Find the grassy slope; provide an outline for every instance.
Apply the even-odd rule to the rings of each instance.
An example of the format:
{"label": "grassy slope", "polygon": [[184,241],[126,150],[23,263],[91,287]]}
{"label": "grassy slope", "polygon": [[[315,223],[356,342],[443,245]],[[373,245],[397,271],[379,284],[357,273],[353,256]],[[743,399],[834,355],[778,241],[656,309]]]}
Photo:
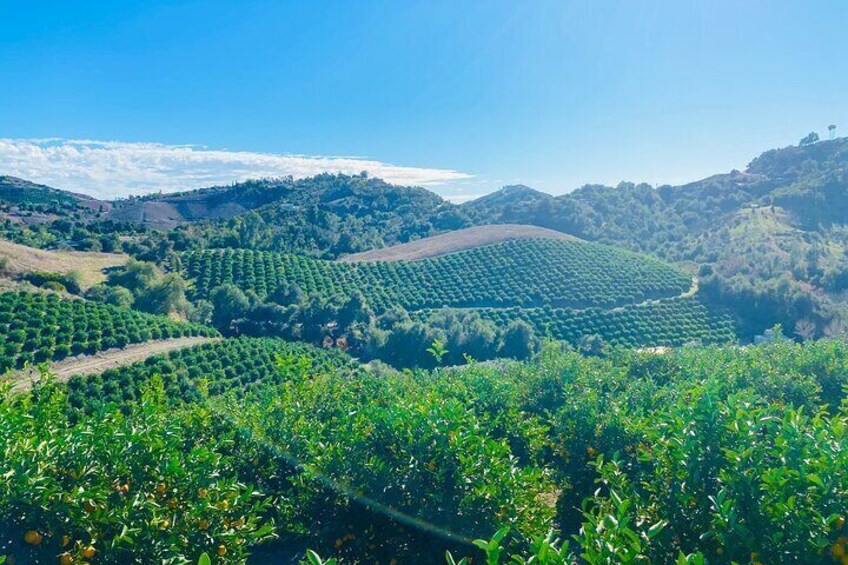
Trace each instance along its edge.
{"label": "grassy slope", "polygon": [[21,245],[0,239],[0,258],[8,259],[7,274],[17,275],[29,272],[50,272],[67,273],[74,270],[81,274],[81,283],[83,287],[93,286],[105,280],[104,270],[113,267],[124,265],[129,257],[122,254],[83,252],[69,252],[47,251]]}

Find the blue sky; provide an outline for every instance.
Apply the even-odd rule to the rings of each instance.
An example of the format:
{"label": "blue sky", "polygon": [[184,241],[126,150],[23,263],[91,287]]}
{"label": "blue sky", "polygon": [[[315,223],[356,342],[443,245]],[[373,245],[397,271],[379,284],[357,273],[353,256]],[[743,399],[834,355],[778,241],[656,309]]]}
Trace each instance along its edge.
{"label": "blue sky", "polygon": [[[243,176],[364,168],[398,181],[421,182],[448,196],[478,194],[518,181],[557,194],[590,182],[613,184],[621,180],[678,183],[743,166],[763,150],[793,143],[812,129],[823,135],[831,122],[848,132],[848,79],[843,58],[848,51],[848,2],[723,1],[440,1],[256,2],[95,2],[91,1],[33,2],[0,1],[0,173],[27,174],[33,179],[99,194],[166,190]],[[41,137],[121,143],[30,142]],[[359,157],[367,161],[316,159],[312,156]]]}

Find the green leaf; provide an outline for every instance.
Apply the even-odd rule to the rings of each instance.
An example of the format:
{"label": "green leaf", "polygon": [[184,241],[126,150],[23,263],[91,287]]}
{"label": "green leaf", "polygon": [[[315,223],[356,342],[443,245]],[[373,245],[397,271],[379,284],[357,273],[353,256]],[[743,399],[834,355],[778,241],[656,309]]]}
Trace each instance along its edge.
{"label": "green leaf", "polygon": [[823,481],[822,480],[817,474],[812,473],[807,475],[808,480],[818,486],[822,488],[825,486]]}
{"label": "green leaf", "polygon": [[319,555],[313,550],[309,549],[306,553],[306,558],[310,565],[323,565],[323,561]]}
{"label": "green leaf", "polygon": [[206,553],[202,553],[198,561],[198,565],[211,565],[211,560],[208,554]]}
{"label": "green leaf", "polygon": [[647,532],[648,539],[652,539],[661,533],[664,528],[667,524],[665,520],[658,522],[650,527]]}

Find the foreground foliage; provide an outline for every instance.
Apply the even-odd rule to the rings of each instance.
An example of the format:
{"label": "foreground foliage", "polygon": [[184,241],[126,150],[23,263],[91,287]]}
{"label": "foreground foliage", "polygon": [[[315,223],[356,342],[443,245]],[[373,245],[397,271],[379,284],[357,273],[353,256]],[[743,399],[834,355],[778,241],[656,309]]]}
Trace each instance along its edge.
{"label": "foreground foliage", "polygon": [[240,480],[251,450],[204,405],[196,405],[176,411],[165,409],[161,388],[151,387],[135,416],[127,418],[118,413],[81,420],[72,426],[66,416],[66,397],[59,387],[47,381],[30,396],[5,397],[0,403],[0,419],[4,433],[0,435],[0,540],[20,557],[59,559],[61,563],[92,561],[114,563],[185,563],[207,548],[220,555],[219,562],[240,562],[250,546],[270,537],[274,526],[262,517],[269,499]]}
{"label": "foreground foliage", "polygon": [[[280,360],[281,374],[241,396],[213,396],[177,409],[160,401],[168,378],[151,377],[153,391],[123,402],[135,406],[128,416],[105,412],[74,424],[61,415],[72,411],[59,387],[37,388],[31,397],[6,397],[0,406],[0,425],[13,432],[2,439],[0,514],[14,517],[11,536],[20,541],[31,528],[51,544],[66,530],[85,547],[92,541],[105,562],[118,562],[128,554],[121,533],[125,527],[139,529],[137,551],[178,561],[208,552],[211,562],[238,560],[272,531],[284,539],[306,539],[320,554],[345,561],[443,563],[446,549],[457,564],[466,556],[489,563],[645,563],[820,563],[845,561],[848,499],[848,343],[823,341],[799,345],[787,341],[752,347],[683,348],[664,354],[615,351],[607,358],[589,358],[549,345],[531,362],[498,362],[425,372],[337,369],[291,358]],[[213,527],[215,512],[204,499],[214,486],[230,493],[243,513]],[[121,486],[130,473],[143,495],[131,511],[111,483]],[[274,542],[261,551],[266,562],[291,556],[291,543]],[[171,504],[178,505],[167,530],[149,526]],[[156,488],[161,481],[169,494],[162,500]],[[170,504],[172,484],[179,500]]]}

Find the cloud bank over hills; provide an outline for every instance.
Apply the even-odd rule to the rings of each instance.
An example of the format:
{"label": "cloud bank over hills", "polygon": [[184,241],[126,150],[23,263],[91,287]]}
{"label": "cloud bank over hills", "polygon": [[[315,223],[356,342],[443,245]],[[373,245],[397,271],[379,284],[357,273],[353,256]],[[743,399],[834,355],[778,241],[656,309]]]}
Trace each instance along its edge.
{"label": "cloud bank over hills", "polygon": [[366,158],[275,154],[244,151],[217,150],[193,145],[84,140],[52,138],[48,139],[0,139],[0,173],[19,177],[59,188],[78,191],[100,198],[111,198],[159,192],[172,192],[259,178],[291,176],[297,178],[312,176],[323,172],[354,174],[363,171],[392,183],[433,187],[470,180],[473,175],[455,170],[400,166]]}

